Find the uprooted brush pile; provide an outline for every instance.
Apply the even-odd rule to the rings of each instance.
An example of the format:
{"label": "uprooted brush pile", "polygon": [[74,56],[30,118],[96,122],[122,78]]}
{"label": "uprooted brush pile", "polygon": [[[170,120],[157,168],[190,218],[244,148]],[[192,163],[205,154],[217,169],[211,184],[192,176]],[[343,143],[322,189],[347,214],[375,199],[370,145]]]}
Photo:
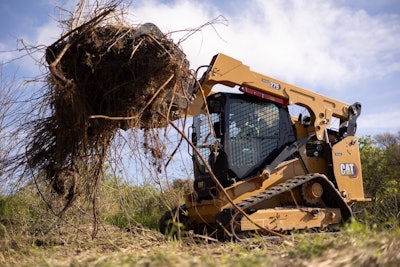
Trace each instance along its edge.
{"label": "uprooted brush pile", "polygon": [[[185,55],[178,46],[150,23],[137,27],[109,24],[105,19],[112,10],[108,10],[67,33],[46,49],[45,58],[49,66],[46,99],[49,116],[35,122],[31,141],[26,152],[29,166],[43,174],[46,182],[58,196],[64,196],[64,210],[70,206],[73,200],[87,188],[91,188],[90,193],[96,192],[98,184],[102,176],[106,154],[115,134],[119,129],[138,128],[146,130],[167,125],[172,115],[179,112],[184,113],[187,103],[186,93],[190,75]],[[92,195],[92,202],[97,198]]]}

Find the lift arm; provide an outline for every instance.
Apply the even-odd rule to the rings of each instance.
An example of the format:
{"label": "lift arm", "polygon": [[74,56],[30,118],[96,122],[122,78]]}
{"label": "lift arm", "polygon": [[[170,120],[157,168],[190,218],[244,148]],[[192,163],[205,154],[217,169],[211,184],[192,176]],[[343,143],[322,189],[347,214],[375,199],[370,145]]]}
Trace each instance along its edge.
{"label": "lift arm", "polygon": [[351,105],[319,94],[290,84],[279,80],[253,71],[247,66],[240,61],[221,53],[214,56],[207,70],[200,80],[201,91],[199,87],[194,87],[193,93],[196,97],[189,109],[190,114],[196,116],[204,104],[202,93],[206,97],[211,94],[213,86],[217,84],[221,84],[231,87],[240,86],[240,90],[245,93],[250,94],[284,105],[289,105],[296,104],[304,107],[309,110],[311,117],[311,122],[314,127],[317,139],[322,140],[326,139],[325,131],[330,124],[333,117],[340,119],[341,122],[346,121],[350,121],[351,130],[347,135],[354,135],[355,129],[353,126],[361,110],[361,105],[358,103]]}

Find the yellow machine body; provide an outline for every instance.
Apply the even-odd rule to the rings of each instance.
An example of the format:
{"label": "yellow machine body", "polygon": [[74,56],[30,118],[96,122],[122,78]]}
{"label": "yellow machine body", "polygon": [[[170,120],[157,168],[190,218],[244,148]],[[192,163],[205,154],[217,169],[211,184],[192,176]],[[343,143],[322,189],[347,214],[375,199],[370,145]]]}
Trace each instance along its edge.
{"label": "yellow machine body", "polygon": [[[309,113],[306,123],[304,118],[291,118],[291,124],[295,133],[295,140],[280,150],[280,153],[251,175],[225,186],[216,181],[212,189],[205,179],[196,181],[196,190],[185,197],[185,202],[178,217],[186,224],[188,230],[211,229],[241,232],[260,230],[260,226],[275,231],[283,231],[301,229],[323,229],[328,226],[338,225],[352,216],[350,208],[351,203],[367,201],[364,195],[358,140],[355,135],[356,121],[362,106],[358,103],[351,105],[287,83],[271,77],[255,72],[238,60],[222,54],[216,54],[200,80],[200,85],[194,86],[193,93],[194,99],[189,108],[189,115],[196,116],[206,113],[208,105],[206,99],[213,94],[213,85],[220,84],[233,88],[239,88],[246,95],[281,106],[299,105],[307,109]],[[335,119],[346,125],[344,132],[329,130],[331,123]],[[167,232],[167,220],[175,217],[171,212],[167,212],[160,222],[161,232]],[[198,193],[208,191],[214,190],[208,198],[201,198]],[[222,146],[210,145],[210,150],[218,153]],[[209,166],[209,176],[214,180],[218,179],[213,175],[212,166]],[[217,133],[218,129],[210,126],[212,135]],[[219,161],[214,159],[215,170],[219,168]],[[212,164],[208,162],[202,162],[203,166]],[[242,215],[243,210],[248,217]],[[173,211],[179,213],[179,209]]]}

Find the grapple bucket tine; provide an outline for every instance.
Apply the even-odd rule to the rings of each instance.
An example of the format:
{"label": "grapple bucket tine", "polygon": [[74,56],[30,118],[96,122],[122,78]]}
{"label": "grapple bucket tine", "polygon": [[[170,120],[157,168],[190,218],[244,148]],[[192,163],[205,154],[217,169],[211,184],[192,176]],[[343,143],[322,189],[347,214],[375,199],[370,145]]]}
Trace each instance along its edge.
{"label": "grapple bucket tine", "polygon": [[150,35],[154,37],[159,40],[161,40],[165,38],[165,36],[161,31],[155,24],[151,23],[145,23],[137,28],[133,36],[134,39],[142,37],[148,35]]}

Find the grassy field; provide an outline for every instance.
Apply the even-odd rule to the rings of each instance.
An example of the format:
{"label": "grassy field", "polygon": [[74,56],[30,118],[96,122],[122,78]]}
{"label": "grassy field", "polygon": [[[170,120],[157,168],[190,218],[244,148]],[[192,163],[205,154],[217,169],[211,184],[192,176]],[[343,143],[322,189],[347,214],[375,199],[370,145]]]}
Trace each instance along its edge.
{"label": "grassy field", "polygon": [[[91,210],[83,205],[76,205],[61,218],[54,215],[32,189],[28,187],[8,198],[0,198],[0,266],[129,266],[213,266],[217,267],[232,266],[254,267],[261,266],[400,266],[400,226],[398,218],[381,223],[372,222],[365,224],[354,222],[343,227],[340,232],[330,233],[293,235],[284,239],[255,236],[242,242],[221,242],[202,236],[187,236],[178,240],[167,238],[155,230],[161,211],[164,207],[157,205],[162,199],[159,192],[151,188],[124,187],[117,190],[107,191],[102,200],[99,230],[96,238],[92,239],[93,227]],[[132,227],[139,224],[147,227]]]}
{"label": "grassy field", "polygon": [[119,228],[108,225],[102,225],[96,238],[91,240],[91,225],[76,227],[67,226],[53,227],[46,232],[33,232],[29,234],[9,233],[5,227],[0,230],[1,240],[0,266],[390,266],[400,266],[400,229],[393,229],[383,232],[370,230],[356,223],[344,229],[341,233],[329,234],[299,235],[286,240],[255,237],[242,242],[217,242],[208,240],[204,237],[186,237],[180,240],[169,240],[156,231],[138,228]]}

